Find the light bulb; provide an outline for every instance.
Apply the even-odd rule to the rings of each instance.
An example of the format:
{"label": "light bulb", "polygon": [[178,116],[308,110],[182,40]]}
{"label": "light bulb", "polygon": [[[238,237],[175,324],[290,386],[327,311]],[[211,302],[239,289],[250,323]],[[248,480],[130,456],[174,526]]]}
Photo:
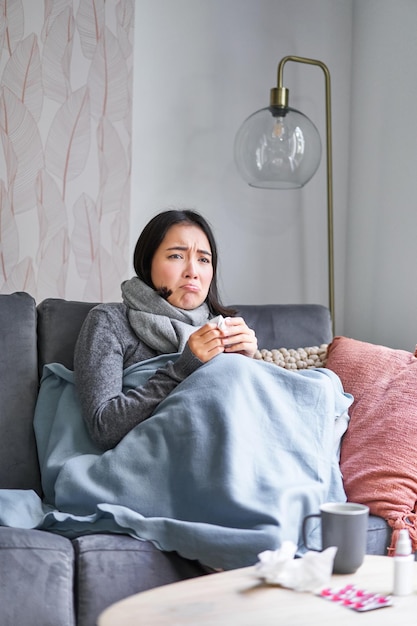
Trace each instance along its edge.
{"label": "light bulb", "polygon": [[282,139],[285,131],[284,120],[284,118],[280,116],[275,119],[275,123],[273,129],[273,135],[275,138]]}

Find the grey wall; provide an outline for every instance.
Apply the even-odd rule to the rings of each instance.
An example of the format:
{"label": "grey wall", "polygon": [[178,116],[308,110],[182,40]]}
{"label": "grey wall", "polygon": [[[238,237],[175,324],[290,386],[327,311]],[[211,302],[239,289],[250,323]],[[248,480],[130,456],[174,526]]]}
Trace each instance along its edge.
{"label": "grey wall", "polygon": [[[413,0],[177,0],[142,0],[136,4],[133,123],[133,148],[131,250],[142,227],[155,212],[174,205],[196,208],[209,219],[217,236],[221,257],[221,285],[223,298],[227,303],[312,302],[327,304],[326,191],[325,160],[308,186],[298,191],[253,190],[240,179],[233,161],[233,143],[236,130],[247,116],[268,104],[270,87],[275,86],[278,61],[288,53],[320,59],[328,65],[332,78],[336,276],[336,332],[413,350],[417,335],[415,331],[416,290],[412,283],[415,254],[409,241],[415,232],[414,195],[416,156],[415,129],[405,117],[412,105],[406,101],[415,94],[417,3]],[[286,64],[284,83],[290,90],[290,105],[305,112],[317,125],[324,139],[324,79],[319,67]],[[365,132],[365,149],[358,136],[361,130]],[[388,160],[387,148],[395,149]],[[389,162],[398,174],[391,175]]]}

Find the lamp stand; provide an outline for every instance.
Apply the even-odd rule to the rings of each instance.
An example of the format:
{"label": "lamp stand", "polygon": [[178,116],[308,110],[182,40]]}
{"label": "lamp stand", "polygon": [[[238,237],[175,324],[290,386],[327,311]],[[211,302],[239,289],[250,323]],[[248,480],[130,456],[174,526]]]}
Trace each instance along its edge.
{"label": "lamp stand", "polygon": [[283,87],[283,72],[285,64],[289,61],[318,66],[323,70],[325,79],[326,121],[326,145],[327,167],[327,225],[328,247],[328,277],[329,309],[331,313],[333,336],[335,332],[335,313],[334,290],[334,252],[333,229],[333,183],[332,160],[332,138],[331,115],[331,86],[330,73],[326,65],[321,61],[303,57],[295,56],[286,56],[279,61],[277,81],[277,87],[271,89],[270,98],[270,105],[273,107],[287,107],[288,103],[288,90]]}

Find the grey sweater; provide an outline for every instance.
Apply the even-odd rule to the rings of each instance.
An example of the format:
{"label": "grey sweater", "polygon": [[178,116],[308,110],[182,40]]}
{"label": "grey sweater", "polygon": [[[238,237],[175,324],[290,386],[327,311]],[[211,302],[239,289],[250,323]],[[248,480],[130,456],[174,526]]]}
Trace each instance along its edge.
{"label": "grey sweater", "polygon": [[81,329],[75,349],[74,362],[75,385],[80,399],[83,417],[94,442],[102,449],[111,449],[134,427],[149,417],[164,398],[184,379],[202,365],[201,361],[193,355],[187,344],[182,354],[175,363],[171,362],[156,372],[144,385],[124,393],[122,389],[123,370],[131,365],[156,356],[156,352],[140,340],[133,331],[127,319],[127,310],[125,304],[100,304],[90,311]]}

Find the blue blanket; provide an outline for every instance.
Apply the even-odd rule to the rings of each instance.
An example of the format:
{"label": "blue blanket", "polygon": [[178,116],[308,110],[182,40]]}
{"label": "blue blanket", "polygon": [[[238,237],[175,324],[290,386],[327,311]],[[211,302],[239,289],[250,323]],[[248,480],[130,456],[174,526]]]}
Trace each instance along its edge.
{"label": "blue blanket", "polygon": [[[152,417],[136,427],[113,449],[103,453],[94,446],[84,426],[71,371],[58,364],[45,366],[35,416],[35,428],[45,497],[42,502],[34,492],[0,491],[0,523],[9,526],[47,529],[71,537],[85,533],[116,532],[151,541],[161,550],[176,551],[185,557],[198,560],[212,567],[230,569],[254,564],[260,551],[278,548],[284,540],[291,540],[303,551],[300,529],[303,516],[318,510],[321,502],[346,500],[339,468],[335,424],[352,402],[352,396],[344,393],[338,377],[331,371],[323,369],[289,372],[277,366],[238,355],[220,355],[202,366],[178,386],[159,406]],[[174,355],[155,358],[127,369],[124,376],[125,390],[141,384],[159,367]]]}

